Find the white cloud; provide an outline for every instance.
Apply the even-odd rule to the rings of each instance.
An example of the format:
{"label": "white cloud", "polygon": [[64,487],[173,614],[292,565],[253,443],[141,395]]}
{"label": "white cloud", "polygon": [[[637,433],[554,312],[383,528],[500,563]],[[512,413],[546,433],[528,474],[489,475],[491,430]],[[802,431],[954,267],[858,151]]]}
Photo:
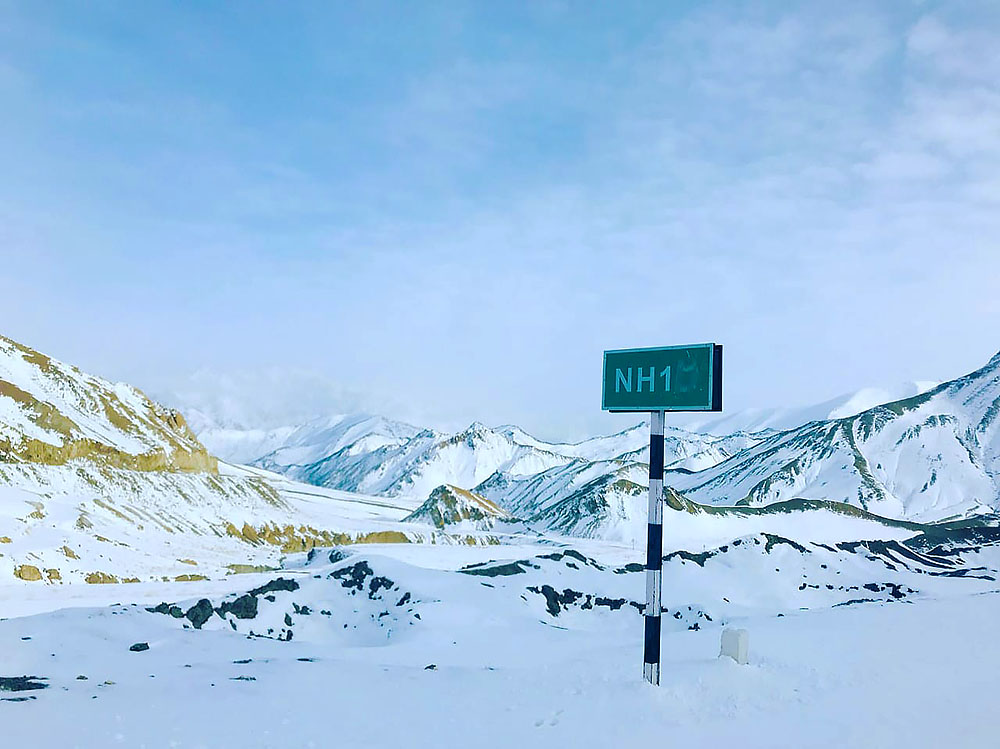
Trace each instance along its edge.
{"label": "white cloud", "polygon": [[268,369],[221,371],[203,369],[182,380],[150,389],[150,395],[163,402],[184,409],[195,428],[212,425],[237,428],[270,428],[300,424],[319,415],[359,412],[368,410],[393,412],[400,404],[373,401],[372,395],[352,390],[323,374],[275,366]]}
{"label": "white cloud", "polygon": [[[392,98],[364,100],[353,110],[306,109],[300,119],[239,116],[222,91],[202,111],[196,99],[175,98],[186,136],[151,151],[128,143],[137,153],[79,149],[85,159],[52,158],[50,181],[74,190],[69,206],[20,180],[6,194],[46,208],[46,242],[64,256],[40,269],[40,296],[79,328],[157,342],[137,360],[107,335],[62,332],[67,346],[92,353],[98,369],[147,384],[162,376],[235,421],[251,418],[239,403],[253,402],[266,423],[293,420],[308,411],[362,408],[435,425],[516,421],[553,439],[580,436],[611,424],[597,408],[595,370],[603,347],[716,339],[727,345],[728,407],[818,401],[861,386],[918,378],[943,379],[975,366],[994,347],[998,261],[998,70],[988,28],[976,29],[864,3],[701,8],[641,29],[590,29],[608,58],[569,61],[540,37],[501,56],[480,54],[473,43],[413,72],[394,58]],[[66,102],[80,125],[108,124],[156,141],[165,123],[153,94],[137,110],[100,107],[103,99]],[[179,374],[205,366],[234,375],[201,376],[190,386]],[[557,11],[545,21],[569,36],[574,33]],[[52,339],[65,326],[53,317],[44,332]]]}

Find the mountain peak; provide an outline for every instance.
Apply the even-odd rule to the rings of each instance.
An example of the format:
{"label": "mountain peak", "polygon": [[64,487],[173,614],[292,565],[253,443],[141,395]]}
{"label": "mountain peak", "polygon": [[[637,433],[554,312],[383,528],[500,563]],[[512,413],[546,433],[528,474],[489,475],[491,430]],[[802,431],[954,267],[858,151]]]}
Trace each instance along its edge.
{"label": "mountain peak", "polygon": [[471,521],[478,529],[488,529],[498,520],[510,521],[514,519],[510,514],[486,498],[472,492],[450,484],[443,484],[434,489],[424,503],[412,513],[404,518],[404,522],[429,522],[440,529],[465,521]]}

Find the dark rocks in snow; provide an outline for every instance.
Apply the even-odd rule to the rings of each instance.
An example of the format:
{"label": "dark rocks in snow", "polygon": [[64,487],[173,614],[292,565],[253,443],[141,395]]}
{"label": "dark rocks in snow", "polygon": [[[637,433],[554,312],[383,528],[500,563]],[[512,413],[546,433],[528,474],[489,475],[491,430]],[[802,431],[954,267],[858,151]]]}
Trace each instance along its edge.
{"label": "dark rocks in snow", "polygon": [[893,599],[898,599],[905,598],[907,594],[911,594],[915,592],[912,588],[902,586],[894,583],[889,582],[884,584],[871,583],[863,585],[864,588],[872,592],[882,592],[888,590]]}
{"label": "dark rocks in snow", "polygon": [[249,591],[247,595],[256,596],[268,593],[284,591],[295,591],[299,589],[299,584],[294,580],[287,578],[277,578],[262,586]]}
{"label": "dark rocks in snow", "polygon": [[801,545],[791,540],[777,535],[766,533],[762,533],[765,539],[765,552],[770,553],[772,549],[779,545],[787,545],[802,553],[808,553],[807,549]]}
{"label": "dark rocks in snow", "polygon": [[[541,566],[527,559],[498,564],[490,562],[474,563],[461,568],[457,571],[464,574],[492,577],[512,576],[525,573],[530,569],[539,570]],[[571,569],[580,569],[577,565],[565,559],[570,558],[587,566],[602,571],[606,569],[594,560],[572,549],[537,556],[535,559],[561,562]]]}
{"label": "dark rocks in snow", "polygon": [[363,590],[365,582],[367,578],[375,574],[366,561],[361,561],[351,566],[342,568],[330,573],[330,577],[335,578],[341,581],[342,587],[359,591]]}
{"label": "dark rocks in snow", "polygon": [[16,692],[38,690],[48,688],[48,684],[42,683],[45,679],[44,677],[30,676],[20,676],[16,677],[0,677],[0,691],[11,692]]}
{"label": "dark rocks in snow", "polygon": [[939,526],[927,528],[921,533],[903,542],[907,547],[925,552],[930,555],[941,557],[959,554],[970,551],[977,551],[982,545],[1000,544],[1000,526],[963,526],[946,523]]}
{"label": "dark rocks in snow", "polygon": [[214,612],[211,602],[207,599],[201,599],[185,613],[185,618],[187,618],[196,629],[200,629],[205,622],[209,619]]}
{"label": "dark rocks in snow", "polygon": [[614,574],[625,574],[645,571],[645,565],[638,563],[629,563],[624,566],[614,570]]}
{"label": "dark rocks in snow", "polygon": [[[718,553],[724,553],[720,551],[709,551],[698,553],[693,553],[683,550],[677,550],[663,557],[663,562],[668,562],[676,558],[680,559],[683,561],[689,561],[693,562],[699,566],[704,567],[707,561]],[[646,569],[640,565],[640,569]]]}
{"label": "dark rocks in snow", "polygon": [[569,557],[595,569],[603,571],[605,568],[594,560],[585,556],[579,552],[572,549],[567,550],[538,556],[538,558],[556,561],[562,561],[565,557]]}
{"label": "dark rocks in snow", "polygon": [[224,619],[227,614],[231,614],[238,619],[250,619],[255,618],[258,612],[258,600],[256,596],[249,594],[245,594],[232,601],[226,601],[214,610]]}
{"label": "dark rocks in snow", "polygon": [[380,590],[396,590],[396,583],[385,576],[376,576],[366,561],[361,561],[355,564],[330,573],[330,577],[340,580],[343,587],[356,592],[364,592],[367,580],[368,598],[375,601]]}
{"label": "dark rocks in snow", "polygon": [[394,585],[393,581],[383,576],[372,577],[369,586],[369,598],[374,599],[380,589],[391,589]]}
{"label": "dark rocks in snow", "polygon": [[594,600],[594,606],[599,607],[606,607],[613,611],[617,611],[627,602],[625,598],[618,598],[596,597]]}
{"label": "dark rocks in snow", "polygon": [[152,613],[157,613],[169,615],[175,618],[184,618],[184,612],[180,607],[163,602],[155,607],[145,609]]}
{"label": "dark rocks in snow", "polygon": [[486,566],[490,563],[479,563],[458,569],[458,572],[470,575],[476,575],[492,577],[517,575],[526,573],[528,568],[533,569],[540,569],[537,565],[532,564],[526,560],[518,560],[513,562],[490,566]]}
{"label": "dark rocks in snow", "polygon": [[555,590],[552,586],[545,584],[539,587],[534,586],[526,588],[529,591],[541,595],[545,598],[547,611],[553,616],[558,616],[560,612],[582,600],[580,606],[581,610],[589,610],[599,607],[604,607],[614,611],[621,609],[628,601],[624,598],[611,598],[587,594],[566,588],[561,592]]}
{"label": "dark rocks in snow", "polygon": [[294,580],[286,578],[277,578],[230,601],[224,601],[217,607],[213,607],[209,599],[202,599],[186,611],[173,604],[163,603],[151,608],[146,608],[149,612],[169,615],[175,618],[186,618],[195,629],[201,629],[214,613],[225,620],[227,614],[231,614],[238,619],[254,619],[258,612],[258,597],[263,596],[272,603],[276,600],[272,593],[294,591],[299,589],[299,584]]}
{"label": "dark rocks in snow", "polygon": [[546,600],[548,613],[557,617],[564,607],[571,605],[577,601],[583,594],[579,592],[566,589],[561,593],[557,592],[552,586],[546,584],[539,587],[528,587],[529,591],[543,595]]}
{"label": "dark rocks in snow", "polygon": [[[328,562],[331,564],[335,564],[346,559],[349,555],[345,550],[337,548],[328,551]],[[319,548],[315,548],[310,549],[307,555],[307,562],[313,562],[324,550]]]}
{"label": "dark rocks in snow", "polygon": [[[235,631],[242,631],[237,625],[238,620],[258,620],[266,603],[275,603],[280,607],[276,613],[282,623],[281,627],[268,627],[262,631],[246,630],[247,637],[265,637],[285,641],[293,640],[293,629],[300,616],[310,616],[317,613],[329,618],[335,614],[329,609],[318,610],[307,604],[289,600],[280,601],[276,594],[298,591],[302,586],[291,578],[277,578],[242,595],[231,594],[214,608],[208,599],[200,600],[186,612],[174,604],[162,603],[146,610],[179,618],[186,617],[195,629],[203,629],[214,613]],[[339,581],[341,587],[353,595],[362,592],[368,599],[389,605],[393,601],[399,608],[411,603],[404,616],[420,619],[412,610],[412,593],[401,591],[393,580],[375,573],[367,561],[360,561],[355,564],[335,570],[326,575],[327,579]],[[382,629],[392,627],[395,617],[386,609],[379,614],[371,613],[370,620]],[[392,591],[392,597],[386,601],[385,593]],[[356,606],[353,614],[359,614]],[[349,624],[343,623],[345,630]]]}
{"label": "dark rocks in snow", "polygon": [[130,646],[129,650],[132,652],[141,652],[149,650],[150,648],[149,644],[145,642],[139,642]]}

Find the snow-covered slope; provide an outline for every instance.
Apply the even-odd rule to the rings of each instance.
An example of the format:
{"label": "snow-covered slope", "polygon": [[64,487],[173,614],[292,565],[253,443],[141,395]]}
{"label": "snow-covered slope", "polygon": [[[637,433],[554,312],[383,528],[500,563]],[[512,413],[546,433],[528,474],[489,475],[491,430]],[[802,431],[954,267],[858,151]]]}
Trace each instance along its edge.
{"label": "snow-covered slope", "polygon": [[694,474],[673,473],[664,480],[693,499],[704,503],[761,505],[794,497],[829,499],[846,502],[889,517],[933,521],[988,512],[1000,506],[1000,353],[982,369],[917,396],[880,405],[850,417],[809,423],[793,430],[778,433],[707,470]]}
{"label": "snow-covered slope", "polygon": [[[532,527],[568,534],[594,536],[631,542],[644,527],[635,498],[648,457],[648,424],[642,423],[621,433],[573,444],[545,443],[514,427],[489,428],[477,423],[450,437],[426,430],[396,444],[384,444],[371,449],[362,439],[352,444],[332,443],[338,449],[317,462],[300,464],[286,462],[293,451],[281,449],[259,459],[256,464],[301,481],[332,488],[420,501],[444,483],[480,494],[517,517],[531,518]],[[666,436],[666,461],[672,468],[690,470],[711,466],[757,441],[752,435],[710,437],[668,428]],[[632,481],[618,482],[624,476]]]}
{"label": "snow-covered slope", "polygon": [[288,426],[265,430],[226,427],[208,424],[197,434],[203,443],[215,454],[232,463],[257,463],[267,468],[287,472],[297,468],[314,464],[345,449],[344,458],[400,445],[416,435],[420,430],[407,424],[368,414],[353,414],[317,418],[299,426]]}
{"label": "snow-covered slope", "polygon": [[[403,544],[324,549],[289,556],[280,570],[213,581],[4,589],[0,638],[7,650],[0,685],[6,746],[315,746],[387,747],[466,744],[472,736],[477,747],[615,746],[633,742],[695,746],[994,746],[990,706],[997,687],[995,628],[1000,553],[997,528],[973,525],[918,529],[823,510],[739,516],[679,513],[669,516],[663,566],[662,685],[655,690],[641,680],[645,575],[641,552],[582,539],[517,546],[479,547]],[[749,630],[749,665],[718,657],[720,630],[727,625]],[[61,593],[47,602],[31,597],[37,593]]]}
{"label": "snow-covered slope", "polygon": [[95,464],[145,471],[179,471],[216,472],[216,462],[189,429],[180,413],[156,404],[136,389],[122,383],[114,384],[86,374],[75,368],[0,336],[0,462],[63,465],[72,460],[86,459]]}
{"label": "snow-covered slope", "polygon": [[[593,473],[592,468],[614,471],[621,465],[648,460],[648,423],[643,422],[622,432],[577,443],[546,443],[513,426],[491,428],[476,422],[463,431],[450,435],[416,428],[379,417],[356,415],[321,419],[285,433],[250,430],[208,429],[199,436],[226,458],[247,457],[252,446],[282,441],[281,445],[257,457],[251,464],[318,486],[383,496],[404,497],[423,501],[435,488],[447,483],[468,490],[488,489],[496,496],[496,487],[541,477],[549,492],[566,483],[561,474]],[[741,434],[723,437],[700,435],[677,429],[666,430],[666,461],[671,467],[694,471],[716,464],[758,440],[752,435]],[[499,500],[516,514],[523,506],[512,497]]]}
{"label": "snow-covered slope", "polygon": [[[2,736],[11,746],[75,744],[110,745],[302,746],[335,742],[350,746],[402,746],[420,736],[457,737],[487,746],[661,742],[666,735],[690,745],[726,744],[811,746],[992,745],[980,722],[997,687],[991,645],[1000,552],[995,516],[932,526],[877,517],[853,505],[936,516],[991,490],[999,459],[1000,356],[979,372],[913,398],[783,433],[719,438],[669,431],[670,484],[686,483],[704,506],[668,489],[663,552],[663,686],[653,691],[639,680],[645,586],[646,425],[576,445],[545,444],[512,427],[488,429],[480,424],[451,437],[369,417],[329,419],[271,437],[268,463],[284,473],[216,461],[173,414],[124,386],[111,385],[6,341],[0,397],[0,640],[7,649],[0,700],[12,700]],[[730,624],[751,630],[751,666],[718,660],[719,628]],[[958,663],[968,684],[944,702],[939,688]],[[381,492],[375,496],[297,482],[295,476]],[[718,507],[731,492],[759,485],[739,507]],[[642,729],[623,739],[621,715],[636,715]],[[459,476],[463,483],[420,491],[442,476]],[[761,507],[761,503],[799,494],[854,502],[793,499]],[[950,718],[913,728],[933,708]],[[308,683],[334,684],[334,692],[305,688]]]}
{"label": "snow-covered slope", "polygon": [[[37,582],[102,582],[177,579],[182,581],[274,566],[283,555],[321,545],[367,542],[497,543],[496,536],[477,534],[474,527],[452,535],[401,521],[419,505],[419,500],[388,500],[300,484],[277,474],[219,463],[189,430],[180,414],[153,402],[129,385],[111,383],[0,337],[0,578]],[[393,426],[376,419],[361,423],[344,420],[322,425],[323,438],[370,446],[391,442]],[[293,448],[308,454],[308,442]]]}
{"label": "snow-covered slope", "polygon": [[[199,439],[213,455],[223,456],[226,461],[237,464],[251,464],[258,458],[282,447],[299,428],[291,426],[263,429],[235,427],[224,427],[212,424],[197,432]],[[199,423],[193,418],[191,424]]]}

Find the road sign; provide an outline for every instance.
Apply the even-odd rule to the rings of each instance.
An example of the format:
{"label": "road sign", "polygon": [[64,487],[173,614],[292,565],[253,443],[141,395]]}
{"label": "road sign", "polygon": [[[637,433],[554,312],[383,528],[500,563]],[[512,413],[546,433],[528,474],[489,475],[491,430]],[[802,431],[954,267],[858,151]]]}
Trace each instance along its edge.
{"label": "road sign", "polygon": [[614,412],[639,411],[722,411],[722,346],[711,343],[693,345],[604,351],[604,360],[602,409]]}
{"label": "road sign", "polygon": [[709,343],[696,345],[605,351],[604,358],[602,409],[614,412],[650,411],[649,483],[646,572],[646,603],[644,618],[643,672],[646,680],[655,686],[660,683],[661,590],[662,582],[662,532],[664,457],[664,423],[666,411],[722,411],[722,346]]}

